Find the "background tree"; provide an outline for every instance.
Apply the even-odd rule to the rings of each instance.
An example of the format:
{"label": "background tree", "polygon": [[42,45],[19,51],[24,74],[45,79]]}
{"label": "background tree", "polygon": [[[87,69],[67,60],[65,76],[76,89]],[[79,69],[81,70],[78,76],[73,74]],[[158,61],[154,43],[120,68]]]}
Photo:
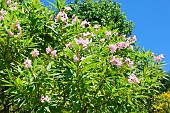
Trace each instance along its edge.
{"label": "background tree", "polygon": [[76,3],[78,4],[68,4],[72,7],[73,11],[72,13],[76,14],[80,19],[89,21],[90,22],[93,24],[99,23],[97,24],[104,26],[109,26],[111,30],[116,29],[118,29],[119,34],[124,34],[128,35],[132,32],[134,25],[132,21],[128,21],[126,17],[125,13],[122,13],[120,7],[121,5],[115,1],[113,2],[110,0],[96,0],[98,1],[90,0],[81,0],[83,1]]}

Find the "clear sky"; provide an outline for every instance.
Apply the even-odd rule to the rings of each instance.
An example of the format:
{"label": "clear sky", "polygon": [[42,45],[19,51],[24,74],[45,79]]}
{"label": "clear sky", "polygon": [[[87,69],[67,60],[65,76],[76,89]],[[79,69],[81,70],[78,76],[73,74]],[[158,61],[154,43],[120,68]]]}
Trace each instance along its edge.
{"label": "clear sky", "polygon": [[135,34],[137,37],[137,42],[140,47],[144,47],[146,51],[147,50],[149,49],[152,51],[157,54],[164,54],[165,58],[164,60],[166,65],[164,67],[165,70],[168,71],[170,70],[170,0],[117,0],[121,5],[121,10],[124,12],[126,12],[126,15],[128,20],[132,20],[135,24],[135,29],[134,27],[133,34]]}
{"label": "clear sky", "polygon": [[[128,20],[132,20],[134,22],[135,26],[133,33],[134,34],[137,36],[137,42],[140,47],[145,49],[146,50],[150,49],[153,52],[158,55],[160,54],[164,54],[165,58],[164,60],[165,62],[164,70],[169,71],[170,69],[170,0],[117,0],[117,2],[121,4],[121,8],[122,12],[125,12]],[[47,4],[47,0],[39,0],[46,4]],[[48,1],[52,1],[54,0],[50,0]],[[69,1],[71,0],[66,0]]]}

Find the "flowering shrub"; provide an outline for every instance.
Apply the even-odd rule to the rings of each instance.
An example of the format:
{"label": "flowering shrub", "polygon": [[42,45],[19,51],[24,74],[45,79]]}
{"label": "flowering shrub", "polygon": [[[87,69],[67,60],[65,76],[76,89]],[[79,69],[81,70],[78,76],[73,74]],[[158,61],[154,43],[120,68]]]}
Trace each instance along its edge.
{"label": "flowering shrub", "polygon": [[162,61],[163,55],[156,56],[156,55],[149,51],[145,52],[143,49],[141,52],[136,44],[136,35],[127,36],[126,34],[120,34],[119,29],[111,29],[98,24],[93,26],[88,20],[81,20],[78,16],[74,15],[70,18],[66,15],[72,10],[66,6],[66,10],[61,9],[56,15],[51,10],[44,7],[38,2],[36,0],[26,1],[23,4],[15,2],[3,1],[0,3],[5,5],[0,7],[2,12],[6,13],[3,17],[2,23],[0,27],[0,33],[2,34],[0,46],[0,50],[2,50],[0,65],[1,66],[0,87],[1,92],[0,95],[2,98],[0,101],[0,111],[5,113],[8,112],[35,112],[39,113],[46,112],[80,112],[84,113],[89,112],[132,112],[149,112],[153,110],[152,103],[154,100],[154,95],[158,93],[161,86],[161,79],[165,73],[162,69]]}

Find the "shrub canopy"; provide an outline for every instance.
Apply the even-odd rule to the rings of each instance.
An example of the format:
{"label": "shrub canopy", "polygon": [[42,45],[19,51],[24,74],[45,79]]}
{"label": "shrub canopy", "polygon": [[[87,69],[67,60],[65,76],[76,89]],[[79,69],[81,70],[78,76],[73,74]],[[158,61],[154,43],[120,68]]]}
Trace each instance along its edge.
{"label": "shrub canopy", "polygon": [[[114,21],[104,23],[97,19],[97,24],[87,18],[87,19],[77,13],[73,14],[75,10],[68,7],[61,8],[59,12],[56,13],[52,10],[42,6],[42,4],[36,0],[28,0],[23,3],[19,3],[15,1],[3,0],[0,3],[0,35],[1,33],[0,42],[0,67],[1,71],[0,82],[0,112],[4,113],[13,112],[19,113],[28,112],[42,113],[43,112],[76,112],[74,113],[80,112],[84,113],[89,112],[150,112],[154,110],[151,102],[155,101],[154,96],[159,92],[161,85],[161,80],[165,73],[162,68],[162,61],[163,55],[156,55],[150,51],[140,50],[136,43],[136,35],[130,35],[129,37],[130,30],[122,28],[114,27]],[[114,6],[118,8],[117,3],[108,3]],[[112,15],[112,11],[107,15]],[[96,5],[96,8],[101,7]],[[100,2],[103,4],[107,2]],[[107,14],[103,13],[106,17]],[[95,2],[94,4],[99,4]]]}

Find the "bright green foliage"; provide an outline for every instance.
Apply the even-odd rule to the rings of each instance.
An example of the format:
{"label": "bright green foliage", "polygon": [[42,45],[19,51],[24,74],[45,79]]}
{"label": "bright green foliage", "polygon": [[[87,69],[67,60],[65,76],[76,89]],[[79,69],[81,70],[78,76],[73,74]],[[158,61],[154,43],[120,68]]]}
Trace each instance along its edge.
{"label": "bright green foliage", "polygon": [[127,34],[127,35],[131,34],[131,33],[133,29],[134,25],[132,21],[127,21],[125,14],[126,13],[121,13],[120,4],[119,4],[115,1],[116,2],[111,2],[111,0],[96,0],[94,3],[94,0],[81,0],[83,1],[76,4],[70,4],[73,10],[73,13],[77,15],[82,19],[84,20],[85,19],[90,22],[93,23],[97,23],[103,26],[106,26],[113,30],[114,29],[118,29],[120,34]]}
{"label": "bright green foliage", "polygon": [[[57,16],[50,10],[34,0],[29,0],[22,4],[17,3],[17,10],[11,10],[11,5],[15,2],[13,1],[9,5],[5,5],[6,1],[1,1],[1,4],[5,4],[0,6],[0,10],[2,9],[7,12],[3,17],[5,18],[1,20],[0,29],[0,48],[1,52],[0,57],[0,64],[1,68],[0,73],[0,112],[3,113],[13,112],[18,113],[45,113],[49,112],[54,113],[58,112],[65,113],[75,113],[79,112],[84,113],[104,113],[124,113],[135,112],[139,113],[146,112],[151,112],[155,109],[151,104],[156,100],[154,95],[158,94],[162,85],[161,80],[165,73],[162,69],[162,62],[156,61],[155,59],[156,55],[154,55],[149,51],[145,52],[145,50],[140,51],[138,46],[136,46],[135,37],[129,38],[124,34],[120,34],[121,29],[112,29],[108,26],[104,27],[104,25],[98,28],[95,28],[91,25],[83,27],[82,20],[78,20],[79,16],[72,24],[73,19],[66,16],[66,13],[73,13],[64,9],[57,14]],[[40,52],[37,54],[32,50],[36,48]],[[116,45],[116,49],[111,48],[111,45]],[[130,75],[134,75],[132,79],[130,81]],[[128,57],[130,61],[126,61]],[[48,51],[45,49],[49,47]],[[33,53],[35,56],[31,57]],[[22,33],[19,35],[16,33]]]}

